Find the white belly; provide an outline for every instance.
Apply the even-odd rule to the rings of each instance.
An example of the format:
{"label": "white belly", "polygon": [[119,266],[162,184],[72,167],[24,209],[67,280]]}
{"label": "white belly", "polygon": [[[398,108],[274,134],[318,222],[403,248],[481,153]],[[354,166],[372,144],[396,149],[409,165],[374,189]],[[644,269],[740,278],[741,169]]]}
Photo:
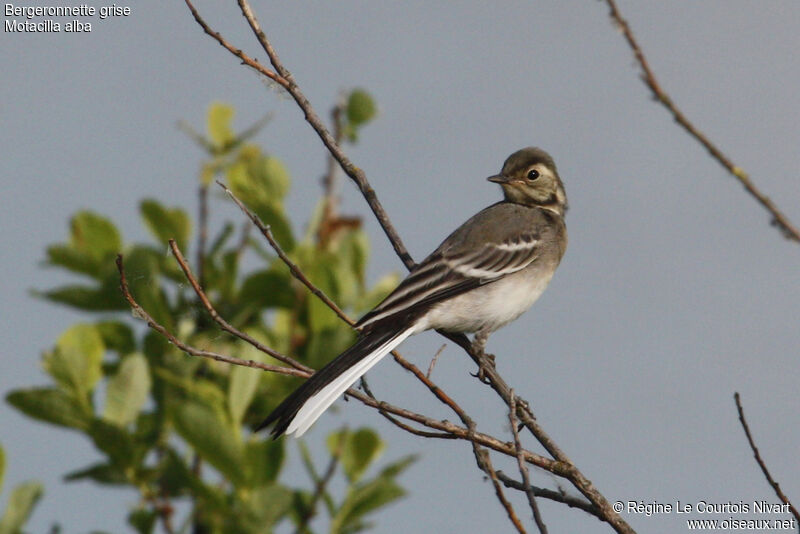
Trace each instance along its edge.
{"label": "white belly", "polygon": [[553,272],[545,273],[526,269],[520,272],[466,293],[435,306],[420,322],[417,331],[429,329],[441,329],[454,332],[476,332],[482,330],[493,331],[516,319],[536,301],[550,282]]}

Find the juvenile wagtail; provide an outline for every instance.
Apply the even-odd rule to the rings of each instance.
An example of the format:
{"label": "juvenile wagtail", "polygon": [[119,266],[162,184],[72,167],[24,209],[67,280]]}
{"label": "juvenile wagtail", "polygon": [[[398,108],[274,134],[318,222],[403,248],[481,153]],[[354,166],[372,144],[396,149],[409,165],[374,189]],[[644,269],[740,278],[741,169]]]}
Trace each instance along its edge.
{"label": "juvenile wagtail", "polygon": [[564,219],[567,202],[565,191],[552,158],[541,149],[530,147],[519,150],[507,158],[500,173],[487,179],[501,186],[505,199],[479,212],[447,237],[436,250],[410,271],[408,276],[376,307],[361,318],[355,326],[361,334],[353,345],[313,375],[278,406],[260,426],[259,430],[276,422],[271,434],[276,438],[285,433],[301,436],[339,396],[374,365],[409,336],[430,329],[477,334],[475,340],[481,351],[489,334],[517,318],[535,302],[549,283],[566,249],[567,235]]}

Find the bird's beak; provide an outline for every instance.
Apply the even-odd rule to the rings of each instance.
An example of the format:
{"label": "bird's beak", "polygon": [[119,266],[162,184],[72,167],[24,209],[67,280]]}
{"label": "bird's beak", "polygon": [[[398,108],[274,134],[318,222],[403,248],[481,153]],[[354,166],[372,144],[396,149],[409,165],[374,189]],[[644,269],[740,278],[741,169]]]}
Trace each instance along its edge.
{"label": "bird's beak", "polygon": [[497,174],[499,175],[494,175],[487,178],[487,180],[494,183],[503,184],[507,183],[511,180],[507,177],[502,175],[503,174]]}

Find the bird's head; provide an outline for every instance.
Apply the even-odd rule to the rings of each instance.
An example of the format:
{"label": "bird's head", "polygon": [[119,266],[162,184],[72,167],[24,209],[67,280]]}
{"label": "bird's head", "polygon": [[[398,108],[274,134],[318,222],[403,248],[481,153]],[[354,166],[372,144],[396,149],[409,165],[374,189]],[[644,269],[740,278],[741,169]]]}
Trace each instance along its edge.
{"label": "bird's head", "polygon": [[506,159],[500,174],[488,178],[489,181],[500,184],[502,188],[507,201],[529,206],[534,206],[550,210],[562,217],[567,208],[567,200],[565,190],[557,171],[556,166],[551,156],[541,149],[533,147],[527,147],[513,153]]}

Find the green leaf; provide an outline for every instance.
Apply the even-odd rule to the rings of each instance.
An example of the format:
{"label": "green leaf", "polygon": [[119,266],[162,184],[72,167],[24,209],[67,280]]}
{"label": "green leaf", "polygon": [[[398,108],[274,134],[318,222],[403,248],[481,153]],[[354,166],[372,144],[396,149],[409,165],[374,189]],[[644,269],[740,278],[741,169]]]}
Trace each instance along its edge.
{"label": "green leaf", "polygon": [[0,534],[18,534],[29,518],[33,510],[43,493],[43,487],[41,483],[33,481],[28,481],[15,487],[9,498],[4,515],[0,520]]}
{"label": "green leaf", "polygon": [[131,435],[123,429],[100,419],[95,419],[91,421],[88,432],[96,447],[107,455],[113,464],[123,469],[133,466],[138,462],[141,450],[137,450],[136,446]]}
{"label": "green leaf", "polygon": [[120,235],[114,225],[106,218],[89,211],[82,211],[73,216],[70,221],[70,235],[68,244],[55,244],[48,247],[46,251],[49,264],[64,267],[74,272],[88,275],[97,279],[103,280],[114,270],[113,257],[120,252],[122,247]]}
{"label": "green leaf", "polygon": [[43,362],[44,368],[65,391],[72,393],[79,402],[88,402],[88,396],[102,376],[102,360],[105,349],[102,339],[97,329],[93,324],[79,323],[67,329],[59,338],[54,349],[45,354]]}
{"label": "green leaf", "polygon": [[255,533],[270,532],[269,528],[288,512],[293,500],[293,493],[289,489],[274,483],[256,488],[248,494],[234,511],[237,525],[236,532],[251,532]]}
{"label": "green leaf", "polygon": [[287,272],[278,272],[274,270],[262,270],[249,275],[244,281],[239,292],[242,306],[251,306],[257,310],[268,308],[284,308],[291,309],[296,302],[296,294],[292,287],[291,280]]}
{"label": "green leaf", "polygon": [[60,389],[52,388],[30,388],[32,389],[17,390],[8,394],[6,398],[7,402],[30,417],[53,424],[83,430],[88,429],[91,418],[91,414],[86,407],[80,404],[71,396]]}
{"label": "green leaf", "polygon": [[363,89],[357,88],[350,93],[347,103],[346,111],[348,120],[353,126],[358,127],[367,123],[375,117],[377,109],[373,99],[368,92]]}
{"label": "green leaf", "polygon": [[81,211],[72,217],[70,224],[71,235],[70,240],[70,246],[75,250],[93,257],[97,262],[121,252],[122,245],[121,238],[114,224],[107,218],[90,211]]}
{"label": "green leaf", "polygon": [[179,388],[193,399],[202,403],[209,407],[222,406],[225,401],[226,396],[222,389],[214,383],[207,380],[199,379],[189,376],[179,376],[163,368],[154,368],[155,375],[159,378],[174,386]]}
{"label": "green leaf", "polygon": [[395,462],[394,462],[383,468],[377,478],[384,477],[394,478],[418,459],[417,455],[408,455]]}
{"label": "green leaf", "polygon": [[106,463],[97,463],[82,469],[70,472],[63,477],[65,481],[70,482],[84,480],[91,480],[102,484],[111,485],[127,485],[129,481],[125,474],[119,467]]}
{"label": "green leaf", "polygon": [[255,487],[260,486],[276,480],[283,464],[285,453],[284,440],[278,440],[266,439],[260,440],[253,438],[246,445],[245,453],[246,457],[247,471],[250,476],[249,485]]}
{"label": "green leaf", "polygon": [[262,154],[261,149],[254,145],[247,145],[241,149],[239,162],[243,163],[252,183],[258,190],[261,201],[280,203],[288,193],[290,186],[289,172],[281,160],[276,157]]}
{"label": "green leaf", "polygon": [[181,495],[191,487],[193,481],[197,481],[198,477],[195,476],[178,453],[171,449],[167,449],[166,453],[159,464],[158,468],[160,472],[158,480],[158,486],[165,495],[172,496],[177,496]]}
{"label": "green leaf", "polygon": [[245,480],[242,463],[243,453],[239,432],[226,420],[220,412],[197,402],[188,401],[176,406],[172,414],[173,420],[177,431],[195,450],[202,457],[233,483],[238,486]]}
{"label": "green leaf", "polygon": [[[321,258],[321,261],[304,266],[303,270],[308,278],[324,293],[330,298],[335,301],[337,297],[336,284],[336,275],[333,265]],[[315,296],[311,295],[306,298],[309,322],[309,326],[312,331],[318,332],[338,326],[340,320],[336,314],[324,303]]]}
{"label": "green leaf", "polygon": [[295,241],[290,223],[282,209],[271,204],[261,204],[263,205],[253,206],[253,210],[263,223],[268,226],[275,239],[284,251],[288,253],[295,247]]}
{"label": "green leaf", "polygon": [[332,455],[339,449],[340,440],[344,440],[341,447],[341,461],[348,480],[352,483],[357,482],[371,463],[377,459],[385,448],[385,444],[373,430],[366,428],[361,428],[354,432],[346,430],[330,434],[327,439],[327,446]]}
{"label": "green leaf", "polygon": [[345,233],[342,236],[338,247],[340,256],[347,259],[346,263],[356,276],[360,284],[364,283],[366,268],[368,261],[370,248],[368,236],[363,229],[359,228]]}
{"label": "green leaf", "polygon": [[134,421],[147,400],[151,386],[151,381],[147,359],[141,353],[134,353],[124,357],[116,373],[109,381],[106,393],[106,403],[103,416],[106,420],[119,426],[124,426]]}
{"label": "green leaf", "polygon": [[157,511],[141,507],[131,511],[128,516],[128,523],[140,534],[151,534],[154,530],[158,516]]}
{"label": "green leaf", "polygon": [[74,272],[88,275],[99,279],[104,270],[95,258],[84,252],[76,249],[69,245],[55,244],[47,247],[46,251],[47,261],[50,265],[63,267]]}
{"label": "green leaf", "polygon": [[234,108],[220,102],[215,102],[210,105],[208,112],[208,134],[211,140],[217,149],[221,150],[234,141],[235,137],[231,124],[234,114]]}
{"label": "green leaf", "polygon": [[134,351],[136,342],[131,327],[120,321],[115,321],[102,321],[95,324],[96,327],[107,349],[114,351],[122,355],[127,354]]}
{"label": "green leaf", "polygon": [[331,533],[339,533],[354,532],[358,530],[364,516],[404,496],[406,491],[389,478],[377,478],[350,491],[336,514],[332,520],[330,529]]}
{"label": "green leaf", "polygon": [[282,201],[289,188],[289,175],[282,163],[274,157],[268,156],[263,156],[257,147],[249,145],[242,149],[240,158],[229,167],[227,173],[227,178],[231,191],[251,209],[257,214],[264,224],[269,225],[275,238],[287,252],[294,247],[294,239],[289,222],[284,213]]}
{"label": "green leaf", "polygon": [[[260,380],[264,373],[258,369],[235,365],[230,371],[228,394],[228,407],[234,426],[239,426],[255,394]],[[248,360],[262,362],[266,361],[265,355],[247,343],[237,343],[239,357]],[[257,338],[261,337],[256,332],[251,331],[247,333]],[[264,342],[263,338],[258,340]]]}
{"label": "green leaf", "polygon": [[155,200],[151,199],[145,199],[140,204],[140,212],[149,230],[163,245],[167,246],[170,239],[174,239],[177,243],[178,247],[185,253],[191,231],[191,222],[185,211],[179,208],[167,208],[163,206]]}
{"label": "green leaf", "polygon": [[93,312],[104,311],[118,311],[127,309],[128,305],[119,290],[118,283],[112,285],[104,284],[98,287],[93,287],[75,284],[61,287],[43,292],[34,291],[33,295],[43,297],[53,302],[63,304],[80,310]]}

